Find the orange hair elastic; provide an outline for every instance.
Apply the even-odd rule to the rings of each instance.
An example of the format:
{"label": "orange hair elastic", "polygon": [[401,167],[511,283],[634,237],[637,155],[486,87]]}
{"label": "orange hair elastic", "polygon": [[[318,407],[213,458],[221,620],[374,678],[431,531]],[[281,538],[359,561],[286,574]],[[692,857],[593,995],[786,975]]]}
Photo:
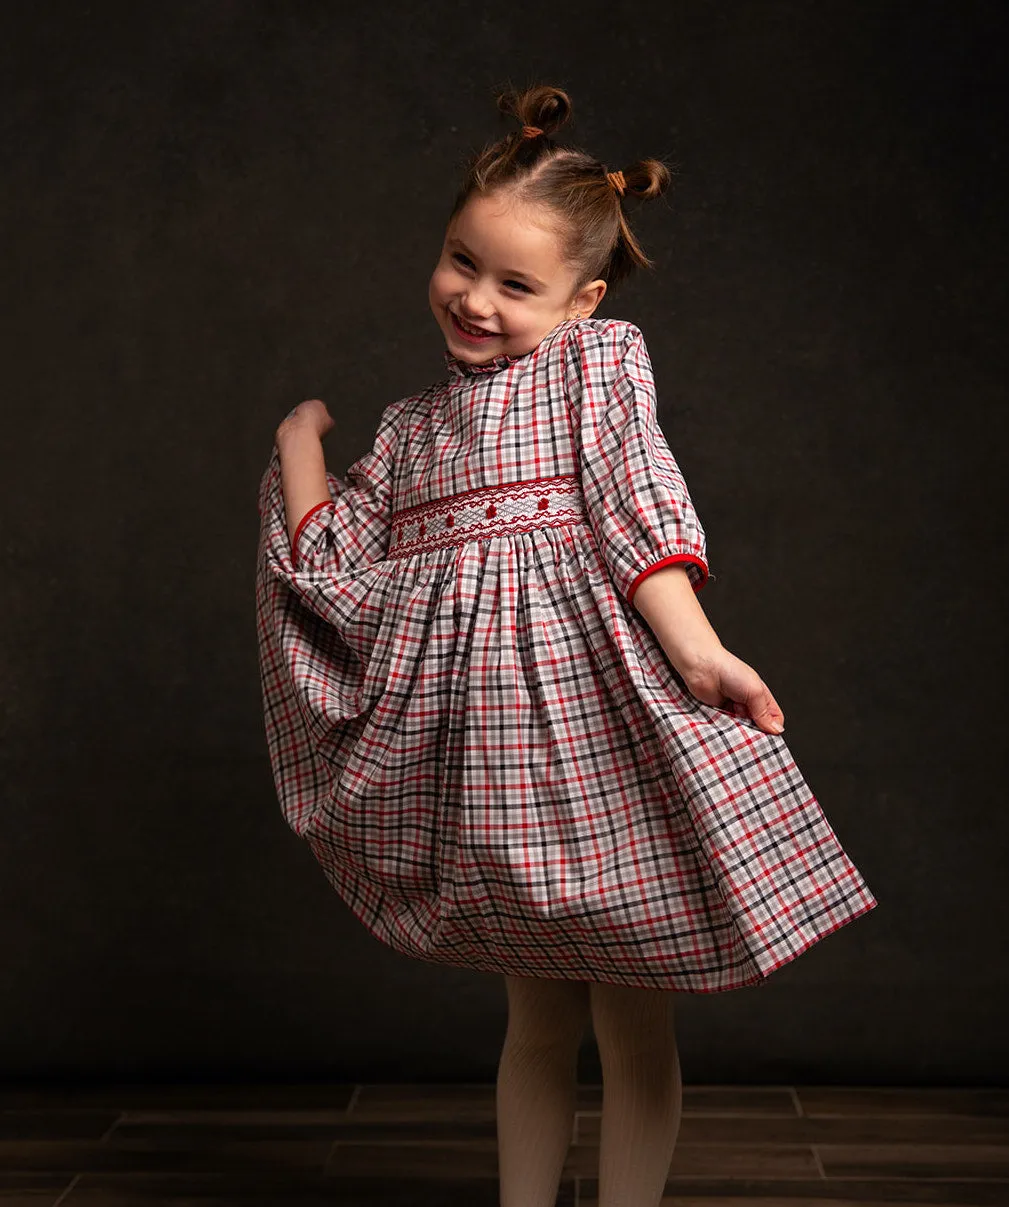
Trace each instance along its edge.
{"label": "orange hair elastic", "polygon": [[522,128],[522,133],[524,138],[533,138],[544,134],[544,131],[539,127],[528,125],[524,125]]}
{"label": "orange hair elastic", "polygon": [[622,171],[606,172],[606,179],[610,186],[617,192],[619,196],[623,196],[626,189],[626,183],[624,175]]}

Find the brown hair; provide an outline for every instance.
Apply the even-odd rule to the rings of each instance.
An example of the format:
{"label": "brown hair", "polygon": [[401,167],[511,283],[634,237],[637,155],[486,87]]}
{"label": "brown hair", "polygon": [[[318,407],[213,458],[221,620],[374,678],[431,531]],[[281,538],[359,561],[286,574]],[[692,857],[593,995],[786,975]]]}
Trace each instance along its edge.
{"label": "brown hair", "polygon": [[471,158],[448,221],[455,217],[474,193],[486,195],[502,190],[521,203],[545,205],[556,217],[565,259],[576,268],[579,287],[598,277],[611,286],[628,276],[637,267],[652,267],[628,223],[623,204],[630,195],[649,200],[664,193],[671,181],[670,169],[658,159],[644,158],[622,169],[624,189],[615,188],[606,165],[579,148],[555,143],[550,136],[572,117],[572,103],[566,91],[547,85],[535,85],[520,92],[507,90],[496,98],[500,111],[517,119],[521,128],[480,150]]}

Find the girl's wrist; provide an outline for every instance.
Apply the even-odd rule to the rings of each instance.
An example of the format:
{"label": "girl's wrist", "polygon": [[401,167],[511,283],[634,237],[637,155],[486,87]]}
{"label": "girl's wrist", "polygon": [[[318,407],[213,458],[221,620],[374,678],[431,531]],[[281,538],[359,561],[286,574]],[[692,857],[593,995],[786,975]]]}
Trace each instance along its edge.
{"label": "girl's wrist", "polygon": [[279,426],[275,434],[275,443],[279,452],[293,443],[322,441],[318,433],[302,419],[295,417],[288,417]]}
{"label": "girl's wrist", "polygon": [[725,651],[717,637],[708,641],[676,650],[674,665],[681,677],[689,688],[696,684],[707,681],[713,667],[717,665],[720,657]]}

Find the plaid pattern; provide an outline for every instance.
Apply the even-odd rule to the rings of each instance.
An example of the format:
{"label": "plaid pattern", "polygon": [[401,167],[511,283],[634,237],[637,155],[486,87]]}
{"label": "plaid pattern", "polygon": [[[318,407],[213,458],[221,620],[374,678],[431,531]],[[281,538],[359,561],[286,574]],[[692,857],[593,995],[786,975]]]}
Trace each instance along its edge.
{"label": "plaid pattern", "polygon": [[661,565],[683,562],[696,591],[708,577],[705,539],[681,474],[659,426],[649,358],[640,331],[625,321],[591,319],[561,323],[531,353],[475,368],[446,355],[448,377],[384,410],[373,447],[340,478],[328,474],[331,497],[304,516],[292,547],[286,527],[276,448],[260,484],[256,607],[266,735],[279,802],[291,828],[305,838],[333,888],[374,937],[409,957],[492,972],[707,993],[756,984],[828,934],[874,907],[877,901],[841,847],[781,737],[691,696],[631,600],[639,581]]}

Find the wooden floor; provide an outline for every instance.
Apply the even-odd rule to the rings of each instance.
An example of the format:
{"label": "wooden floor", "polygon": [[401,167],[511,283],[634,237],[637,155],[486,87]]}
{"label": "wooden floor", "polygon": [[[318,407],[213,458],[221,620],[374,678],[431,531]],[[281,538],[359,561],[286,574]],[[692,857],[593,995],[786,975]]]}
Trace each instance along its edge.
{"label": "wooden floor", "polygon": [[[0,1207],[103,1205],[234,1207],[244,1204],[410,1207],[498,1207],[494,1086],[333,1085],[252,1087],[117,1086],[104,1089],[33,1090],[0,1085]],[[799,1207],[883,1204],[1009,1207],[1009,1089],[896,1089],[686,1086],[681,1128],[663,1202],[670,1207],[728,1207],[735,1204]],[[565,1207],[596,1205],[601,1087],[583,1084],[558,1205]]]}

